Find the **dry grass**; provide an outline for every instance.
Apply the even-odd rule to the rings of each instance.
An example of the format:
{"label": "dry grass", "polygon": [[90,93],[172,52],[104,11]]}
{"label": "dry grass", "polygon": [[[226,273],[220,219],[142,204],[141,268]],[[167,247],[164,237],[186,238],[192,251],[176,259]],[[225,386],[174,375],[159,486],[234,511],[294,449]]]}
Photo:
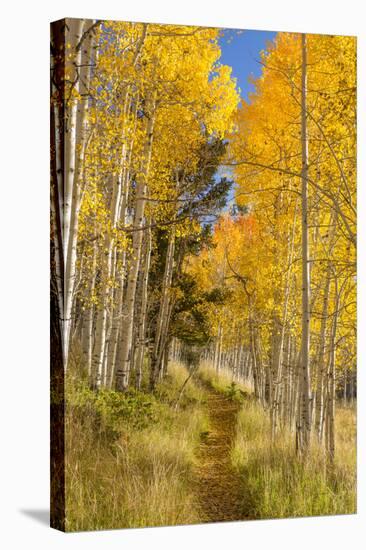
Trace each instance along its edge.
{"label": "dry grass", "polygon": [[334,468],[330,469],[323,450],[314,442],[306,462],[299,461],[294,448],[294,436],[287,431],[279,434],[278,440],[274,445],[270,445],[270,427],[268,415],[255,403],[247,401],[239,413],[236,439],[232,452],[232,462],[242,477],[242,488],[243,498],[251,508],[255,518],[278,518],[356,513],[356,456],[355,433],[355,410],[338,408],[336,421],[337,425],[336,458]]}
{"label": "dry grass", "polygon": [[202,519],[195,492],[198,450],[202,434],[210,433],[205,405],[208,384],[218,392],[241,402],[236,432],[231,453],[231,461],[239,480],[238,485],[243,507],[251,518],[271,518],[354,513],[356,508],[356,451],[355,444],[356,428],[354,408],[337,408],[336,421],[336,460],[333,470],[329,469],[322,449],[314,443],[306,462],[300,462],[295,454],[293,436],[287,430],[280,434],[275,445],[270,445],[270,428],[268,416],[258,404],[249,398],[252,389],[244,381],[233,385],[231,373],[223,372],[218,376],[208,363],[201,366],[198,375],[203,384],[190,379],[177,408],[176,404],[179,392],[188,374],[183,365],[173,364],[169,366],[169,374],[153,395],[143,392],[130,391],[127,395],[105,390],[96,395],[88,389],[84,382],[73,375],[74,369],[70,369],[67,387],[66,442],[66,479],[67,511],[66,530],[73,531],[199,523]]}
{"label": "dry grass", "polygon": [[229,369],[221,368],[219,373],[214,369],[211,362],[207,361],[202,361],[199,370],[199,376],[202,381],[210,385],[213,389],[217,391],[238,399],[242,396],[242,392],[245,394],[251,394],[253,390],[250,382],[242,379],[234,380],[232,372]]}
{"label": "dry grass", "polygon": [[[67,443],[66,459],[67,531],[73,531],[197,523],[199,519],[191,488],[191,482],[195,451],[199,443],[200,433],[206,429],[206,418],[198,402],[203,392],[190,380],[178,411],[171,406],[187,374],[184,368],[178,365],[172,365],[168,379],[158,387],[156,398],[147,397],[151,402],[147,419],[143,417],[146,398],[145,394],[135,392],[130,396],[131,406],[136,408],[133,421],[140,415],[142,419],[138,425],[132,424],[128,417],[116,418],[109,409],[111,401],[114,405],[124,396],[107,393],[96,402],[82,385],[69,384],[69,397],[66,429]],[[129,410],[124,405],[117,410]]]}
{"label": "dry grass", "polygon": [[[188,376],[187,370],[181,363],[175,362],[171,362],[169,365],[169,372],[165,378],[158,386],[156,390],[156,394],[159,400],[172,405],[175,405],[179,392]],[[204,402],[206,397],[204,390],[197,384],[195,375],[193,375],[185,386],[183,395],[179,401],[179,408],[184,409],[195,404]]]}

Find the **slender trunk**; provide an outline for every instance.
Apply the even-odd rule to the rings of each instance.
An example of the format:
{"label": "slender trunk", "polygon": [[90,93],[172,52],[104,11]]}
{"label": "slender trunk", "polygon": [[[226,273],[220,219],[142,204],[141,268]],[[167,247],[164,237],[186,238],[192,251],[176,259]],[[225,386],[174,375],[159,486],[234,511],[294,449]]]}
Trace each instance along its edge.
{"label": "slender trunk", "polygon": [[255,398],[262,401],[262,398],[260,388],[260,383],[258,371],[258,365],[256,349],[256,345],[254,331],[253,321],[250,312],[249,315],[249,329],[250,345],[251,363],[253,376],[254,386],[254,390]]}
{"label": "slender trunk", "polygon": [[[83,339],[82,343],[83,351],[83,355],[88,374],[88,377],[90,380],[92,365],[93,337],[93,325],[95,309],[92,302],[83,317]],[[93,258],[92,263],[91,274],[90,297],[94,295],[95,290],[95,286],[97,262],[97,245],[95,240],[93,246]]]}
{"label": "slender trunk", "polygon": [[215,341],[214,356],[213,363],[214,361],[214,368],[217,374],[219,373],[219,367],[220,369],[219,360],[220,343],[221,333],[221,324],[219,321],[217,336]]}
{"label": "slender trunk", "polygon": [[174,230],[170,233],[166,256],[164,273],[163,278],[161,296],[160,306],[157,320],[152,365],[152,370],[150,374],[150,386],[153,389],[161,371],[163,355],[165,347],[169,321],[170,293],[173,271],[175,244],[175,233]]}
{"label": "slender trunk", "polygon": [[219,329],[218,345],[217,358],[217,364],[216,371],[218,375],[222,367],[223,352],[222,348],[223,338],[223,332],[224,332],[222,324],[220,322]]}
{"label": "slender trunk", "polygon": [[310,443],[310,431],[311,427],[310,420],[310,381],[309,358],[310,334],[310,277],[309,273],[308,214],[308,145],[307,122],[307,47],[306,34],[302,34],[302,74],[301,97],[301,134],[302,156],[302,335],[301,358],[301,384],[300,403],[299,428],[299,453],[306,453]]}
{"label": "slender trunk", "polygon": [[71,50],[76,52],[71,61],[65,61],[66,69],[69,73],[68,78],[71,82],[75,82],[72,90],[65,89],[65,94],[67,94],[64,127],[64,190],[62,207],[63,217],[63,254],[65,259],[64,320],[64,350],[65,370],[67,365],[70,342],[76,273],[76,254],[78,231],[78,217],[76,213],[80,200],[80,191],[77,185],[76,165],[78,152],[77,131],[78,100],[73,98],[73,94],[79,94],[80,88],[80,79],[79,68],[81,64],[81,48],[76,49],[84,30],[85,20],[69,19],[67,27],[66,38],[67,43],[71,45]]}
{"label": "slender trunk", "polygon": [[92,367],[92,375],[91,386],[98,389],[104,382],[103,369],[105,353],[108,313],[111,309],[113,305],[111,302],[112,291],[110,279],[112,270],[113,250],[114,240],[113,231],[117,225],[118,207],[120,201],[121,187],[121,181],[117,178],[113,178],[112,188],[111,213],[111,232],[107,231],[104,239],[103,248],[102,273],[102,289],[101,304],[97,316],[95,343],[93,354]]}
{"label": "slender trunk", "polygon": [[[113,385],[115,378],[116,365],[120,364],[121,360],[121,352],[122,348],[119,336],[121,332],[123,309],[125,294],[125,285],[127,258],[127,253],[125,248],[122,253],[122,260],[119,269],[119,288],[117,293],[116,308],[115,314],[113,318],[112,326],[110,350],[108,362],[108,377],[107,384],[110,389]],[[130,174],[130,168],[132,157],[134,140],[132,140],[129,149],[128,157],[125,169],[122,170],[122,191],[120,203],[120,208],[119,219],[122,227],[126,227],[127,217],[127,207],[129,194]],[[134,133],[136,132],[137,116],[137,101],[134,113]]]}
{"label": "slender trunk", "polygon": [[121,342],[121,355],[120,362],[117,366],[116,375],[116,389],[119,391],[125,391],[129,383],[132,337],[134,322],[134,313],[136,292],[137,278],[140,267],[141,254],[143,235],[142,227],[143,227],[145,205],[146,201],[147,181],[152,153],[153,139],[153,132],[155,116],[155,97],[151,103],[151,111],[148,120],[146,132],[146,141],[144,151],[143,160],[144,164],[142,173],[138,180],[136,192],[136,202],[134,215],[132,245],[132,254],[130,267],[127,284],[126,298],[123,307],[121,330],[122,337]]}
{"label": "slender trunk", "polygon": [[336,354],[337,327],[338,323],[338,312],[340,300],[340,293],[338,289],[337,278],[335,278],[335,294],[336,298],[335,303],[335,310],[333,316],[332,329],[329,354],[328,382],[327,397],[327,448],[329,460],[333,465],[335,456],[335,376]]}
{"label": "slender trunk", "polygon": [[291,268],[293,260],[295,241],[295,235],[297,216],[297,210],[298,206],[296,202],[291,235],[290,246],[288,254],[286,282],[285,283],[285,293],[282,317],[281,328],[276,333],[277,346],[275,352],[275,356],[274,373],[275,377],[274,386],[274,391],[271,416],[272,434],[272,439],[274,439],[276,433],[278,421],[280,395],[281,389],[281,384],[283,365],[283,349],[285,337],[285,333],[287,321],[288,307],[290,297],[291,285]]}
{"label": "slender trunk", "polygon": [[[76,264],[79,210],[81,199],[81,185],[86,139],[86,127],[89,83],[91,74],[90,63],[93,35],[85,30],[87,22],[82,19],[66,19],[52,24],[52,47],[54,63],[52,69],[52,99],[54,108],[55,152],[57,190],[53,194],[53,212],[59,211],[55,218],[61,225],[58,235],[57,249],[62,249],[62,259],[58,262],[63,270],[62,309],[61,316],[63,339],[63,358],[65,370],[67,365],[71,334],[76,278]],[[81,38],[84,34],[84,40],[81,44]],[[84,94],[80,100],[80,93]]]}
{"label": "slender trunk", "polygon": [[148,283],[150,266],[151,252],[151,230],[149,229],[146,233],[146,246],[144,262],[144,273],[142,283],[141,308],[140,315],[138,340],[136,362],[136,388],[141,389],[141,384],[146,345],[146,321],[147,315],[148,293]]}
{"label": "slender trunk", "polygon": [[348,373],[346,365],[344,368],[343,375],[343,405],[346,406],[347,404],[347,375]]}
{"label": "slender trunk", "polygon": [[323,433],[324,401],[324,390],[326,357],[327,339],[327,322],[330,286],[331,268],[330,263],[328,263],[324,292],[324,296],[320,332],[320,337],[318,357],[318,364],[316,396],[315,415],[315,428],[318,440],[320,443],[322,441]]}

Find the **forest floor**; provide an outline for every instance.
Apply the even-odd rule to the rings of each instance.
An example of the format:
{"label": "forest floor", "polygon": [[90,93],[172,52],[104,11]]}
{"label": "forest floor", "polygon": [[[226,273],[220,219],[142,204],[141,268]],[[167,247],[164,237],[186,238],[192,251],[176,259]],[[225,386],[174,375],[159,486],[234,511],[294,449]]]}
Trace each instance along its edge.
{"label": "forest floor", "polygon": [[171,363],[169,375],[158,386],[154,394],[135,390],[125,393],[106,390],[96,393],[88,388],[87,382],[69,374],[67,382],[66,435],[66,531],[71,531],[176,525],[260,519],[298,517],[355,513],[356,507],[356,419],[354,406],[337,408],[337,458],[334,471],[329,476],[323,450],[314,445],[306,462],[298,462],[292,432],[284,432],[276,445],[270,445],[270,417],[252,397],[251,388],[243,382],[233,383],[232,377],[222,372],[217,376],[215,370],[203,364],[197,377],[190,379],[182,395],[181,390],[187,379],[187,370],[180,363]]}
{"label": "forest floor", "polygon": [[204,387],[207,394],[207,409],[209,425],[208,431],[201,434],[201,441],[198,452],[196,470],[196,478],[195,491],[202,522],[236,521],[250,518],[248,507],[243,500],[243,480],[233,468],[230,454],[235,439],[237,420],[240,404],[214,389],[210,385],[205,383]]}

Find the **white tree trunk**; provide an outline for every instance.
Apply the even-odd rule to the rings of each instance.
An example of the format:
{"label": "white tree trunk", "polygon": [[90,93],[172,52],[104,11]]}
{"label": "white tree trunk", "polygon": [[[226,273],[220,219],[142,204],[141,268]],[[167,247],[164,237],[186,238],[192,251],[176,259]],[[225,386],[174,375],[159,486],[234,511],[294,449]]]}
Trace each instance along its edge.
{"label": "white tree trunk", "polygon": [[298,448],[301,453],[306,452],[309,446],[310,442],[311,419],[310,414],[310,381],[309,358],[310,336],[310,276],[309,272],[308,215],[308,167],[309,163],[308,156],[307,113],[307,47],[306,34],[302,34],[302,73],[301,96],[301,133],[302,155],[302,334],[301,357],[301,384],[300,399],[299,432]]}
{"label": "white tree trunk", "polygon": [[[59,251],[59,261],[56,262],[63,271],[62,278],[63,282],[62,297],[61,321],[63,346],[63,360],[65,371],[67,367],[72,325],[72,314],[75,288],[78,227],[78,217],[81,199],[80,183],[82,179],[83,161],[86,139],[86,115],[88,103],[87,92],[90,80],[90,63],[93,38],[93,34],[87,32],[86,26],[87,22],[82,19],[66,19],[57,40],[63,40],[65,44],[53,43],[55,54],[58,58],[53,67],[52,92],[54,97],[55,141],[55,159],[57,179],[57,190],[53,194],[53,212],[60,225],[56,247],[60,250],[62,243],[62,259]],[[84,94],[84,99],[79,99],[80,92]]]}
{"label": "white tree trunk", "polygon": [[132,254],[127,284],[126,298],[123,305],[121,332],[121,352],[120,361],[117,365],[116,376],[116,389],[119,391],[125,391],[129,383],[130,363],[131,355],[132,337],[134,322],[134,313],[137,279],[140,266],[143,233],[144,213],[146,200],[145,197],[147,190],[147,182],[152,154],[153,138],[153,132],[155,117],[155,96],[151,104],[151,111],[148,119],[146,133],[146,139],[143,158],[143,170],[138,180],[136,191],[136,201],[133,225],[132,248]]}
{"label": "white tree trunk", "polygon": [[285,338],[285,332],[286,328],[288,307],[291,287],[291,268],[293,261],[297,215],[297,210],[298,206],[296,202],[295,208],[293,224],[290,239],[287,266],[288,264],[285,286],[285,292],[281,327],[279,333],[277,336],[278,340],[277,341],[278,347],[275,351],[274,356],[275,354],[274,374],[275,378],[274,383],[273,397],[271,418],[272,430],[272,439],[274,439],[276,433],[278,421],[280,397],[282,386],[281,382],[283,369],[283,349]]}
{"label": "white tree trunk", "polygon": [[141,384],[146,344],[146,322],[148,298],[148,283],[150,266],[151,252],[151,231],[149,228],[146,233],[146,247],[144,263],[144,273],[142,283],[141,309],[140,314],[137,355],[136,360],[136,388],[141,389]]}
{"label": "white tree trunk", "polygon": [[[112,267],[114,239],[112,233],[106,232],[103,248],[105,257],[102,270],[102,281],[103,289],[101,302],[101,306],[98,312],[96,330],[95,345],[93,355],[92,377],[91,386],[98,388],[104,382],[103,369],[105,350],[108,312],[112,308],[111,299],[112,291],[110,282]],[[118,177],[114,177],[112,181],[112,197],[110,211],[111,209],[111,232],[116,228],[121,192],[121,182]]]}
{"label": "white tree trunk", "polygon": [[77,220],[77,215],[72,221],[72,211],[78,201],[78,190],[76,186],[77,133],[77,122],[78,100],[72,97],[72,93],[79,94],[80,84],[79,72],[81,63],[81,48],[77,49],[84,29],[85,20],[80,19],[69,19],[66,34],[66,43],[71,45],[70,52],[76,52],[72,62],[65,62],[66,69],[69,73],[69,80],[75,83],[71,92],[65,89],[65,93],[71,93],[71,98],[65,98],[64,143],[64,190],[62,207],[63,217],[63,253],[65,261],[64,298],[64,315],[63,320],[64,342],[64,364],[66,370],[67,366],[72,322],[72,312],[76,272]]}
{"label": "white tree trunk", "polygon": [[151,385],[153,388],[160,373],[162,366],[163,355],[165,347],[169,320],[170,292],[173,270],[175,243],[175,233],[173,229],[170,234],[169,239],[166,256],[165,266],[162,287],[160,306],[157,320],[153,356],[151,378]]}

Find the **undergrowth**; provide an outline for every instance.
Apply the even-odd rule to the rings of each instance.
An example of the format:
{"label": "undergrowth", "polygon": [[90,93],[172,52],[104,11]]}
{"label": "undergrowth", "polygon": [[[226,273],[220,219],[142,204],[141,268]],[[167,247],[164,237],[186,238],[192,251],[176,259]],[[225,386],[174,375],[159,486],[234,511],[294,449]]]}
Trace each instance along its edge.
{"label": "undergrowth", "polygon": [[286,430],[280,434],[275,444],[271,445],[269,417],[256,402],[246,401],[238,416],[236,441],[232,450],[232,462],[242,479],[242,497],[252,511],[254,517],[259,519],[344,514],[356,513],[356,473],[355,420],[355,412],[349,409],[338,408],[336,418],[336,459],[334,467],[330,468],[323,451],[317,443],[313,442],[307,460],[301,461],[296,455],[293,435]]}
{"label": "undergrowth", "polygon": [[233,378],[233,374],[230,370],[223,368],[217,373],[210,362],[203,361],[200,366],[199,371],[199,376],[202,381],[216,391],[223,394],[229,398],[241,402],[252,395],[252,388],[248,381],[240,379],[238,380]]}
{"label": "undergrowth", "polygon": [[67,381],[66,434],[66,531],[73,531],[197,523],[199,519],[192,490],[192,475],[196,449],[199,443],[201,433],[207,429],[206,417],[200,405],[202,390],[190,379],[179,403],[179,409],[175,406],[179,391],[188,373],[181,365],[170,365],[168,377],[159,385],[154,395],[132,390],[123,394],[109,390],[102,390],[97,393],[91,391],[83,380],[77,379],[70,374]]}
{"label": "undergrowth", "polygon": [[241,404],[237,419],[236,437],[231,452],[232,465],[239,476],[243,506],[250,517],[260,519],[355,513],[356,506],[356,433],[354,409],[338,407],[336,417],[336,460],[333,468],[329,468],[323,451],[314,441],[306,461],[300,461],[296,455],[293,434],[285,430],[280,433],[275,444],[271,444],[269,415],[253,400],[252,388],[244,381],[233,380],[231,373],[222,370],[218,375],[208,363],[200,366],[197,376],[190,379],[180,397],[180,391],[188,375],[187,370],[179,364],[169,364],[169,374],[158,385],[153,394],[132,389],[123,394],[111,390],[91,391],[84,380],[73,375],[73,369],[68,373],[66,395],[66,531],[74,531],[199,523],[201,519],[194,490],[194,473],[201,436],[209,432],[205,401],[208,386]]}

